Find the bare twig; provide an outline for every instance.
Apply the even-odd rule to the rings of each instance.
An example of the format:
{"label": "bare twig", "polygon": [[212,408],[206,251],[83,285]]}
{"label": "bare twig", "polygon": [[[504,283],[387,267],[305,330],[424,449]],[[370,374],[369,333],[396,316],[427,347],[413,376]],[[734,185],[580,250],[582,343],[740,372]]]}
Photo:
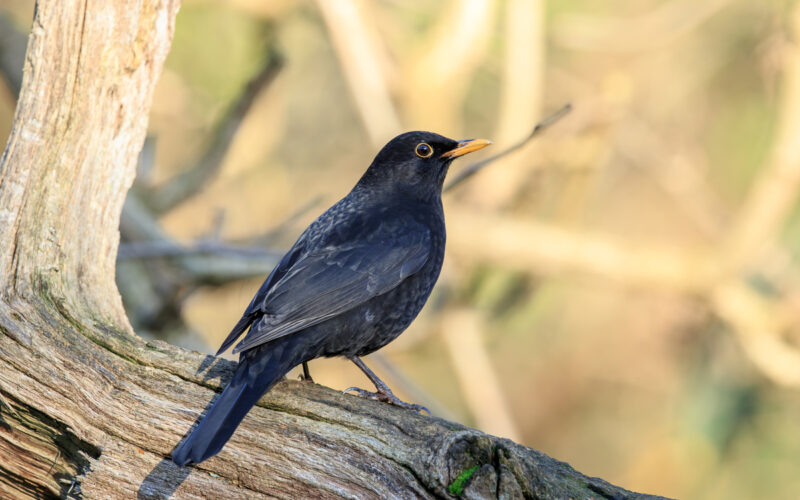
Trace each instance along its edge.
{"label": "bare twig", "polygon": [[442,191],[446,192],[450,190],[492,163],[506,156],[522,147],[534,138],[559,120],[569,112],[572,108],[571,104],[566,104],[565,106],[536,124],[528,136],[500,152],[483,160],[471,164],[454,175]]}
{"label": "bare twig", "polygon": [[194,166],[185,170],[148,195],[148,203],[156,213],[163,213],[173,208],[198,192],[220,168],[243,121],[259,93],[273,82],[283,66],[283,57],[278,53],[272,50],[267,53],[265,62],[261,70],[252,78],[219,125],[208,148],[200,159]]}
{"label": "bare twig", "polygon": [[275,240],[285,233],[289,229],[312,210],[319,206],[323,200],[323,196],[316,196],[295,210],[281,222],[263,234],[246,238],[235,243],[259,246],[269,246]]}
{"label": "bare twig", "polygon": [[271,271],[282,254],[277,252],[250,247],[242,247],[216,242],[202,242],[193,247],[183,247],[167,241],[129,243],[120,245],[120,259],[168,258],[175,263],[180,276],[180,281],[185,286],[197,286],[211,284],[222,284],[237,280],[267,275]]}
{"label": "bare twig", "polygon": [[155,241],[142,241],[121,243],[119,247],[118,260],[172,257],[217,256],[239,258],[263,258],[274,259],[281,256],[282,252],[266,250],[262,248],[229,244],[218,241],[200,241],[192,246],[184,246],[173,241],[165,240],[157,240]]}
{"label": "bare twig", "polygon": [[[218,285],[269,273],[280,255],[269,250],[215,242],[201,241],[196,248],[178,243],[162,229],[152,212],[142,203],[135,189],[128,194],[121,217],[120,230],[123,242],[119,245],[117,279],[132,324],[158,332],[163,336],[171,331],[185,329],[180,314],[182,303],[191,292],[199,286],[211,284]],[[144,265],[144,259],[156,258]]]}
{"label": "bare twig", "polygon": [[186,285],[222,284],[237,280],[266,275],[272,270],[282,253],[259,248],[231,245],[220,242],[200,242],[190,247],[184,247],[172,241],[142,241],[144,242],[126,243],[120,245],[119,259],[168,258],[175,263]]}

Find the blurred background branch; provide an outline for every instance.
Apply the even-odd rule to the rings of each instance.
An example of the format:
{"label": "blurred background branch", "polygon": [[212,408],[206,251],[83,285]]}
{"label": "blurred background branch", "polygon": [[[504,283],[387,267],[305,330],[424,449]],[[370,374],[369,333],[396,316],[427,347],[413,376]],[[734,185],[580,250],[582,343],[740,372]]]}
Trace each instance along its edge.
{"label": "blurred background branch", "polygon": [[625,19],[575,15],[566,17],[559,26],[557,41],[572,49],[593,51],[618,52],[642,52],[655,50],[675,43],[676,39],[698,28],[711,17],[732,1],[728,0],[710,0],[700,3],[689,0],[669,0],[643,14]]}
{"label": "blurred background branch", "polygon": [[[778,122],[775,138],[769,158],[761,173],[756,179],[741,209],[736,222],[730,232],[727,244],[729,264],[733,270],[749,264],[755,253],[776,238],[796,204],[800,185],[800,48],[794,45],[786,48],[783,54],[783,79],[778,109]],[[793,11],[789,19],[790,35],[795,40],[800,39],[800,6]]]}
{"label": "blurred background branch", "polygon": [[388,58],[381,52],[382,42],[364,16],[364,2],[357,0],[345,0],[334,2],[318,0],[316,4],[325,22],[341,66],[343,70],[361,118],[374,146],[381,146],[401,130],[400,120],[392,103],[387,80],[387,75],[390,71]]}
{"label": "blurred background branch", "polygon": [[152,189],[145,198],[153,211],[161,215],[200,191],[219,170],[244,119],[251,109],[257,95],[274,80],[283,65],[282,55],[275,50],[267,52],[263,66],[248,83],[217,126],[212,135],[212,139],[201,157],[173,178]]}
{"label": "blurred background branch", "polygon": [[[502,72],[498,121],[494,137],[499,147],[506,147],[518,140],[522,131],[531,129],[542,116],[542,104],[544,89],[545,41],[544,0],[511,0],[506,4],[503,19],[503,41]],[[512,203],[537,163],[532,161],[536,146],[532,144],[527,144],[503,160],[500,168],[487,172],[480,186],[472,186],[471,197],[486,208],[505,206]]]}

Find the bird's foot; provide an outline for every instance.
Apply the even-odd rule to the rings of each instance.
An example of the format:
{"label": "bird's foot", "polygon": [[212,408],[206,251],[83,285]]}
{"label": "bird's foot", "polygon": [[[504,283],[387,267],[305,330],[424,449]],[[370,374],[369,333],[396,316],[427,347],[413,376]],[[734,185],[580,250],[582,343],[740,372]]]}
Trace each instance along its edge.
{"label": "bird's foot", "polygon": [[313,378],[311,376],[308,364],[307,362],[303,362],[302,364],[302,368],[303,372],[298,378],[302,381],[308,382],[313,384],[314,382]]}
{"label": "bird's foot", "polygon": [[417,404],[404,402],[395,396],[388,388],[378,388],[377,392],[372,392],[356,387],[351,387],[342,392],[346,393],[354,392],[358,396],[367,399],[384,402],[401,408],[412,410],[419,412],[425,411],[430,416],[432,416],[431,412],[424,406]]}

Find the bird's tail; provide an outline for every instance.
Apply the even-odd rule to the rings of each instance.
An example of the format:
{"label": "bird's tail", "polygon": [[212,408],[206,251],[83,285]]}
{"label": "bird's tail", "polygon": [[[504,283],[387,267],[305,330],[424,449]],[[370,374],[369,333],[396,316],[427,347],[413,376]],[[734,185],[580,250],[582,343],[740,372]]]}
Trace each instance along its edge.
{"label": "bird's tail", "polygon": [[291,354],[280,348],[274,350],[265,345],[258,353],[247,353],[242,357],[239,365],[231,381],[200,422],[187,437],[172,453],[172,461],[178,465],[183,466],[190,462],[199,463],[217,454],[229,439],[250,409],[269,388],[302,360],[296,361]]}

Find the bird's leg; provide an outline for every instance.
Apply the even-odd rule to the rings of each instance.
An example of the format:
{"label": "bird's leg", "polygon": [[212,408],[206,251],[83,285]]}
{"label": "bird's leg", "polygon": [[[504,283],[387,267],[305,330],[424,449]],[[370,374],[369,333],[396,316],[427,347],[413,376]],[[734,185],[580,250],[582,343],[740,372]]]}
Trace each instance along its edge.
{"label": "bird's leg", "polygon": [[314,382],[310,374],[310,372],[309,367],[307,362],[303,362],[302,365],[303,370],[303,374],[300,377],[301,380],[307,382],[314,383]]}
{"label": "bird's leg", "polygon": [[384,382],[370,369],[366,365],[358,356],[347,357],[359,367],[375,386],[377,390],[376,392],[371,392],[355,387],[348,388],[343,392],[354,392],[359,396],[364,398],[388,403],[402,408],[409,409],[420,412],[424,411],[430,415],[432,414],[427,408],[421,405],[405,402],[396,397]]}

